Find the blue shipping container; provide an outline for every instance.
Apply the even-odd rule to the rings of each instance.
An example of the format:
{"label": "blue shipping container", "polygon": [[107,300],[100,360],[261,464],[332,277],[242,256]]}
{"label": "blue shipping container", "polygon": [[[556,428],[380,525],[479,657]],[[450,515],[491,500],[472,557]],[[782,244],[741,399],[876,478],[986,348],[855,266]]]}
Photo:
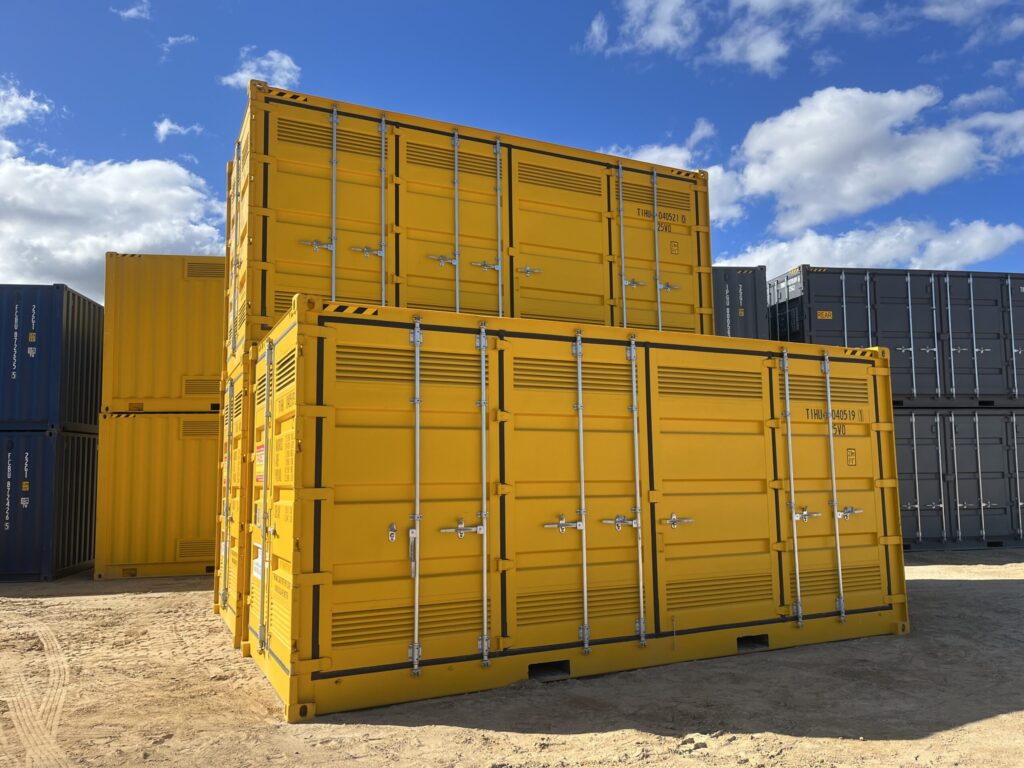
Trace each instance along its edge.
{"label": "blue shipping container", "polygon": [[91,434],[29,431],[25,432],[0,432],[0,576],[1,580],[50,580],[91,566],[94,555],[97,454],[98,437]]}
{"label": "blue shipping container", "polygon": [[103,307],[66,286],[0,285],[0,430],[57,430],[96,433],[98,429],[101,389],[103,320]]}

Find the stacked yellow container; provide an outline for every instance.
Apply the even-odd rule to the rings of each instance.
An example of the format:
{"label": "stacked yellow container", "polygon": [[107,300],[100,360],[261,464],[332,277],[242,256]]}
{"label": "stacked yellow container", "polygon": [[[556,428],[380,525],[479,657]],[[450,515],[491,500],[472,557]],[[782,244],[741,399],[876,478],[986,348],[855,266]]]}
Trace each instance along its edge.
{"label": "stacked yellow container", "polygon": [[215,509],[218,492],[220,381],[223,302],[224,258],[218,257],[150,255],[107,253],[102,408],[100,419],[95,576],[99,579],[212,573],[214,567]]}

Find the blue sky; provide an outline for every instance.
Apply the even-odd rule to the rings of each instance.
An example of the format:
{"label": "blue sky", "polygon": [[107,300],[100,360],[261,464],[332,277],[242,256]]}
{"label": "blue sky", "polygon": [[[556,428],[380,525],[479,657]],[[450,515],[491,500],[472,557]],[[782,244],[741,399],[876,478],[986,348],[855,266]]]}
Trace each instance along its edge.
{"label": "blue sky", "polygon": [[36,2],[9,5],[0,55],[0,281],[66,281],[99,296],[104,251],[221,253],[224,167],[244,111],[246,76],[341,100],[711,171],[714,257],[722,263],[768,263],[771,274],[798,263],[1023,270],[1024,262],[1024,0],[918,0],[897,4],[828,0],[633,0],[499,4],[460,2],[335,3],[147,0]]}

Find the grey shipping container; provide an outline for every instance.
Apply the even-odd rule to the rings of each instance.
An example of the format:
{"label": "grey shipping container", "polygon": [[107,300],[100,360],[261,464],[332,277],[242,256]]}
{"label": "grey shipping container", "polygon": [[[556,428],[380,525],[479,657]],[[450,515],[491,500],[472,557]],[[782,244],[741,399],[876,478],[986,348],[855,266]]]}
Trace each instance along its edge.
{"label": "grey shipping container", "polygon": [[94,548],[97,453],[97,435],[46,431],[0,432],[0,552],[0,580],[50,580],[88,567],[92,564]]}
{"label": "grey shipping container", "polygon": [[9,285],[0,285],[0,401],[0,430],[57,430],[94,433],[98,430],[101,384],[103,323],[103,307],[64,285]]}
{"label": "grey shipping container", "polygon": [[1024,350],[1024,278],[1023,274],[952,271],[843,269],[801,266],[769,282],[770,328],[773,339],[857,347],[885,346],[891,350],[894,404],[900,407],[938,407],[1017,406],[1024,381],[1020,357]]}
{"label": "grey shipping container", "polygon": [[979,410],[899,409],[894,413],[904,542],[909,547],[942,547],[946,548],[1024,545],[1024,509],[1021,498],[1021,470],[1024,460],[1020,453],[1024,446],[1024,410],[988,408]]}
{"label": "grey shipping container", "polygon": [[769,339],[768,310],[766,267],[716,267],[712,269],[713,274],[715,331],[716,335],[762,339]]}

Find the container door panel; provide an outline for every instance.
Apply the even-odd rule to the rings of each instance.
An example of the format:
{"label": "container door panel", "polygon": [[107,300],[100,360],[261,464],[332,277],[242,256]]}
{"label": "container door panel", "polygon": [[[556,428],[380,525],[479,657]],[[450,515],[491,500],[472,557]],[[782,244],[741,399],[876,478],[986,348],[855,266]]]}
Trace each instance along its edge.
{"label": "container door panel", "polygon": [[[864,273],[860,271],[818,272],[809,267],[809,272],[805,274],[803,289],[807,307],[809,327],[807,334],[799,337],[793,333],[793,340],[812,341],[817,344],[856,347],[865,347],[877,343],[877,325],[873,310],[870,320],[868,314],[873,308],[868,307],[869,286]],[[873,304],[877,298],[877,290],[873,286],[870,290]]]}
{"label": "container door panel", "polygon": [[[494,315],[498,314],[498,277],[493,267],[497,256],[497,236],[496,158],[492,144],[460,139],[458,145],[458,239],[456,243],[455,160],[452,136],[402,128],[400,161],[401,277],[400,295],[403,306],[451,311],[456,309],[456,269],[458,273],[458,307],[460,311]],[[453,263],[458,250],[458,263]]]}
{"label": "container door panel", "polygon": [[661,625],[662,631],[768,619],[776,615],[779,591],[779,575],[772,544],[777,540],[775,498],[767,486],[773,477],[771,445],[765,423],[770,419],[766,362],[762,358],[664,350],[651,350],[652,431],[654,485],[658,495],[651,523],[657,543]]}
{"label": "container door panel", "polygon": [[[892,385],[895,397],[935,396],[939,387],[936,351],[938,311],[933,312],[932,283],[928,275],[898,274],[876,274],[874,281],[875,300],[878,325],[874,344],[890,348]],[[941,341],[938,345],[941,354]]]}
{"label": "container door panel", "polygon": [[942,441],[943,425],[936,413],[925,411],[896,413],[895,430],[899,472],[899,483],[902,517],[902,532],[906,540],[920,543],[945,541],[949,535],[946,500],[944,447]]}
{"label": "container door panel", "polygon": [[1015,484],[1011,489],[1014,473],[1014,455],[1009,442],[1012,438],[1012,421],[1003,413],[968,412],[964,414],[951,414],[952,432],[957,437],[950,450],[955,452],[955,491],[960,505],[959,524],[963,540],[985,541],[1010,538],[1016,534]]}
{"label": "container door panel", "polygon": [[[302,283],[288,286],[330,298],[331,239],[331,114],[291,109],[285,115],[271,111],[270,140],[273,162],[257,172],[268,174],[262,189],[267,198],[254,204],[267,210],[266,241],[264,245],[262,224],[254,220],[249,229],[255,245],[253,259],[270,258],[279,275],[296,275]],[[337,222],[337,300],[381,304],[381,139],[378,122],[340,115],[337,130],[337,184],[335,201]],[[393,151],[393,129],[387,128],[384,167]],[[385,203],[391,203],[391,173],[384,176]],[[390,247],[385,248],[389,258],[384,271],[391,273]],[[390,224],[391,206],[386,204],[385,221]]]}
{"label": "container door panel", "polygon": [[[705,301],[710,282],[707,274],[697,267],[710,263],[705,242],[707,226],[700,227],[698,189],[693,182],[658,176],[657,223],[654,214],[654,199],[651,175],[624,170],[622,195],[625,238],[625,273],[626,285],[623,290],[621,274],[615,277],[616,295],[624,304],[629,327],[659,328],[656,262],[660,263],[661,329],[691,332],[707,332],[701,321],[700,305]],[[655,259],[655,237],[657,237],[658,253]]]}
{"label": "container door panel", "polygon": [[[335,501],[323,519],[323,540],[331,548],[323,555],[332,574],[330,621],[333,664],[336,669],[407,662],[414,633],[413,517],[415,510],[414,352],[408,329],[338,325],[335,349],[327,351],[328,404],[335,413],[334,424],[325,429],[325,473]],[[481,633],[481,536],[473,532],[460,536],[441,529],[479,525],[481,502],[479,386],[480,363],[474,335],[437,332],[424,330],[421,352],[421,416],[420,639],[423,660],[476,654]]]}
{"label": "container door panel", "polygon": [[982,399],[1008,397],[1012,392],[1012,370],[1003,355],[1008,326],[1005,282],[1000,279],[949,275],[944,278],[947,308],[944,320],[947,330],[947,340],[944,363],[950,380],[955,384],[955,394],[959,396],[976,396]]}
{"label": "container door panel", "polygon": [[[799,581],[804,615],[837,611],[839,592],[839,560],[840,556],[846,610],[882,605],[885,574],[878,539],[883,528],[882,512],[875,484],[879,465],[877,440],[872,427],[875,411],[874,391],[864,364],[839,359],[831,361],[831,375],[834,454],[830,454],[825,377],[819,360],[790,359],[789,385],[792,417],[796,513],[802,517],[795,522],[788,512],[784,515],[783,535],[787,543],[788,588],[791,601],[796,600],[797,576],[794,542],[799,554]],[[834,456],[837,509],[848,513],[838,521],[841,550],[837,556],[832,498],[830,456]],[[785,429],[782,430],[782,475],[789,489]],[[785,378],[781,370],[779,413],[785,412]],[[793,498],[784,493],[786,503]]]}
{"label": "container door panel", "polygon": [[[580,450],[576,404],[577,368],[571,341],[511,341],[510,369],[506,381],[506,407],[515,417],[505,430],[506,481],[515,489],[506,514],[508,544],[515,567],[508,577],[510,632],[515,648],[580,642],[583,622],[583,532],[574,525],[580,518]],[[636,530],[630,525],[635,504],[630,366],[623,346],[587,345],[584,337],[582,371],[586,509],[586,560],[590,639],[636,635],[639,614]],[[556,526],[564,520],[564,532]]]}
{"label": "container door panel", "polygon": [[514,308],[516,316],[606,324],[610,322],[610,239],[608,188],[605,168],[594,164],[537,154],[517,149],[512,152],[512,253]]}

